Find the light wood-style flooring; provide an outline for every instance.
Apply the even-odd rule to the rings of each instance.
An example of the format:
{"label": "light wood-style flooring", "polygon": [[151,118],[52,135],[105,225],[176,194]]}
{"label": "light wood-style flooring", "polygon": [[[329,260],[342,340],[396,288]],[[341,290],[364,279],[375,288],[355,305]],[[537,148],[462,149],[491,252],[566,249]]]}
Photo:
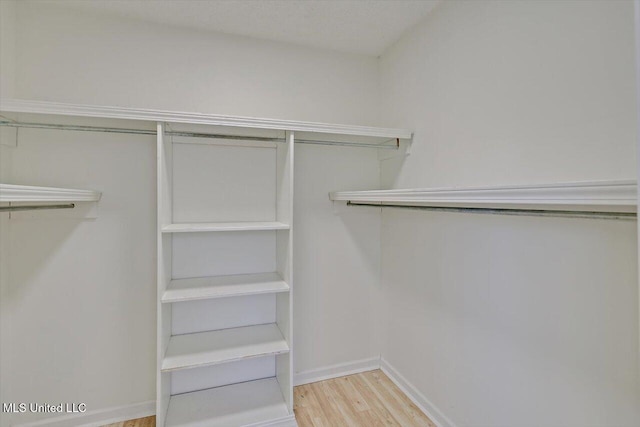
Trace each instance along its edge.
{"label": "light wood-style flooring", "polygon": [[[365,427],[388,426],[417,427],[436,427],[434,423],[380,370],[367,372],[294,387],[294,410],[299,427]],[[153,427],[155,423],[155,416],[108,425],[104,427]]]}
{"label": "light wood-style flooring", "polygon": [[148,417],[142,418],[111,424],[104,426],[105,427],[155,427],[155,416]]}
{"label": "light wood-style flooring", "polygon": [[294,388],[294,410],[299,427],[324,427],[345,426],[354,427],[358,426],[367,427],[383,426],[422,427],[436,427],[434,423],[380,370],[376,370],[300,386]]}

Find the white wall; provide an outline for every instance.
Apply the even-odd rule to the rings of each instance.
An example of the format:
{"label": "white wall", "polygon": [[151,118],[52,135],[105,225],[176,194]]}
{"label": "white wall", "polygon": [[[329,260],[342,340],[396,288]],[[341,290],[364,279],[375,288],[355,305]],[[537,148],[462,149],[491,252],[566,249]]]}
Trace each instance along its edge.
{"label": "white wall", "polygon": [[21,1],[18,8],[17,95],[21,98],[76,103],[126,106],[249,116],[357,124],[372,124],[377,106],[377,79],[375,58],[330,52],[221,34],[193,31],[167,26],[107,17],[70,9],[56,8],[39,1]]}
{"label": "white wall", "polygon": [[[640,422],[640,394],[636,225],[632,222],[496,216],[384,209],[382,223],[382,273],[387,327],[382,356],[418,389],[444,424],[448,421],[458,426],[637,426]],[[635,178],[635,132],[633,2],[447,1],[385,54],[380,63],[385,124],[415,129],[413,152],[403,163],[383,161],[383,182],[392,187],[467,186]]]}
{"label": "white wall", "polygon": [[[17,183],[94,188],[104,192],[97,220],[34,220],[10,223],[10,280],[1,288],[9,297],[1,319],[11,331],[3,337],[0,360],[10,362],[12,374],[1,379],[9,391],[8,400],[87,400],[90,411],[154,400],[155,280],[154,273],[155,143],[149,138],[133,138],[103,134],[31,131],[21,135],[8,180]],[[18,2],[16,26],[16,97],[51,101],[129,106],[357,124],[375,124],[377,104],[377,64],[374,58],[315,50],[230,36],[155,25],[68,10],[38,2]],[[295,221],[295,311],[296,371],[379,355],[374,325],[375,297],[363,294],[371,283],[379,281],[379,214],[365,211],[334,217],[327,193],[338,188],[374,188],[379,186],[379,165],[374,150],[296,146],[296,216],[305,218]],[[19,415],[13,423],[29,422],[42,416]],[[353,306],[358,308],[359,318],[351,319]],[[346,232],[344,224],[357,225]]]}
{"label": "white wall", "polygon": [[387,125],[407,127],[415,131],[413,154],[407,158],[398,175],[392,162],[385,162],[388,184],[399,186],[474,186],[562,181],[635,178],[635,119],[633,5],[631,1],[546,2],[528,1],[445,1],[421,24],[384,54],[380,62],[382,95],[385,100],[383,119]]}
{"label": "white wall", "polygon": [[11,97],[14,95],[15,77],[15,48],[16,0],[8,0],[0,2],[0,54],[3,60],[0,63],[0,96],[5,97]]}
{"label": "white wall", "polygon": [[[94,410],[153,400],[155,367],[155,301],[154,277],[155,195],[154,150],[153,137],[22,129],[13,156],[11,182],[35,185],[96,189],[103,192],[97,219],[74,218],[76,212],[64,212],[65,218],[52,217],[50,213],[31,214],[25,219],[12,218],[2,240],[8,240],[8,280],[3,285],[2,323],[7,325],[0,355],[9,368],[2,380],[10,387],[6,402],[85,402],[89,410]],[[49,415],[20,414],[13,417],[13,423],[21,423]]]}
{"label": "white wall", "polygon": [[335,211],[327,196],[330,191],[353,189],[370,189],[379,187],[379,164],[376,150],[357,148],[318,146],[297,144],[295,148],[294,214],[294,320],[295,372],[304,372],[316,369],[379,356],[381,344],[377,321],[379,317],[380,249],[380,212],[374,209],[362,208],[349,208]]}
{"label": "white wall", "polygon": [[[14,0],[0,1],[0,97],[13,96],[15,83],[15,38],[16,4]],[[7,300],[6,292],[8,281],[8,260],[9,240],[4,237],[9,231],[8,220],[5,215],[0,215],[0,313],[4,312],[4,307]],[[5,147],[7,135],[6,131],[0,134],[0,182],[6,182],[10,178],[11,156],[11,149]],[[0,314],[0,350],[8,345],[5,340],[9,332],[8,326],[4,320],[4,316]],[[0,402],[8,402],[9,390],[9,382],[2,380],[0,384]],[[0,352],[0,379],[7,378],[10,372],[9,366]],[[0,424],[6,425],[7,415],[0,412]]]}
{"label": "white wall", "polygon": [[382,356],[420,391],[431,403],[457,426],[637,426],[640,419],[638,373],[638,297],[635,224],[628,222],[420,212],[386,208],[383,214],[382,283],[386,287],[387,329]]}

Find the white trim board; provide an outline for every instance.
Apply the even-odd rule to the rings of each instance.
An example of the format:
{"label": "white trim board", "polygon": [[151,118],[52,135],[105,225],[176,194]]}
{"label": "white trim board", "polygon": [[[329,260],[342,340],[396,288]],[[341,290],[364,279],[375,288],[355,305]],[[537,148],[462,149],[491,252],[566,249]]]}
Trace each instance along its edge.
{"label": "white trim board", "polygon": [[630,213],[637,212],[637,183],[633,180],[618,181],[577,182],[536,185],[465,188],[439,188],[351,191],[330,192],[330,199],[334,201],[349,201],[353,203],[386,204],[410,206],[497,209],[517,209]]}
{"label": "white trim board", "polygon": [[[385,359],[378,357],[371,358],[342,363],[297,373],[294,378],[295,386],[331,379],[373,370],[380,369],[439,427],[457,427],[451,421],[394,368]],[[36,422],[16,425],[15,427],[96,427],[112,423],[155,415],[155,401],[150,401],[137,404],[88,412],[84,414],[49,418]],[[297,425],[293,416],[267,423],[257,424],[251,427],[291,427]]]}
{"label": "white trim board", "polygon": [[370,137],[408,139],[412,139],[412,132],[408,130],[347,125],[271,119],[186,112],[107,106],[99,106],[13,99],[0,99],[0,111],[4,112],[61,115],[68,116],[122,119],[142,121],[195,124],[290,131]]}
{"label": "white trim board", "polygon": [[439,427],[456,427],[454,423],[448,418],[414,386],[383,358],[380,358],[380,368],[403,393],[423,412]]}
{"label": "white trim board", "polygon": [[[640,0],[635,0],[634,3],[635,42],[636,76],[636,102],[640,102]],[[637,161],[636,165],[637,179],[640,180],[640,109],[636,109],[636,127],[637,131],[636,136],[636,149]],[[638,227],[638,262],[640,265],[640,227]],[[640,199],[640,188],[639,186],[637,198]],[[639,279],[638,286],[640,291],[640,277]],[[638,300],[640,304],[640,292]],[[640,366],[640,357],[638,363]]]}
{"label": "white trim board", "polygon": [[181,233],[204,232],[246,231],[260,231],[283,230],[290,229],[290,225],[281,222],[273,221],[266,222],[228,222],[206,223],[177,223],[166,225],[162,227],[162,233]]}
{"label": "white trim board", "polygon": [[298,427],[298,425],[294,414],[275,420],[250,425],[244,427]]}
{"label": "white trim board", "polygon": [[101,197],[101,193],[97,191],[89,190],[62,188],[29,186],[24,185],[4,184],[0,183],[0,202],[69,202],[92,201],[99,201]]}
{"label": "white trim board", "polygon": [[14,427],[98,427],[113,423],[151,416],[155,415],[155,401],[149,401],[136,404],[122,406],[92,411],[87,411],[86,413],[54,417],[50,417],[36,422],[20,424],[16,424]]}
{"label": "white trim board", "polygon": [[274,272],[272,273],[242,274],[238,275],[214,276],[171,280],[161,299],[161,303],[168,303],[238,296],[256,295],[268,293],[290,292],[290,287],[282,278],[280,274]]}
{"label": "white trim board", "polygon": [[275,377],[267,378],[175,395],[171,395],[165,422],[165,427],[206,427],[259,426],[279,424],[290,419],[293,414],[286,403],[278,382]]}
{"label": "white trim board", "polygon": [[300,372],[294,375],[294,386],[302,385],[359,373],[374,370],[380,368],[380,357],[375,357],[337,364]]}
{"label": "white trim board", "polygon": [[171,336],[161,366],[161,372],[166,372],[197,367],[209,366],[257,357],[289,353],[289,347],[280,330],[274,322],[269,324],[256,325],[193,333]]}
{"label": "white trim board", "polygon": [[[24,424],[14,425],[17,427],[101,427],[106,425],[155,415],[155,400],[143,403],[88,412],[84,414],[48,418],[37,422]],[[246,427],[297,427],[297,423],[293,414],[286,417],[262,423],[253,424]]]}

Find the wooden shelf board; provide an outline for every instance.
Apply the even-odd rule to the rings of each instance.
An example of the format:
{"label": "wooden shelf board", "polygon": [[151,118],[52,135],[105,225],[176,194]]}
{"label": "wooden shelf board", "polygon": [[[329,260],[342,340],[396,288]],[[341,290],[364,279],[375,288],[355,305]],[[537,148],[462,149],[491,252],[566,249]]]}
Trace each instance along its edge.
{"label": "wooden shelf board", "polygon": [[161,371],[166,372],[174,370],[214,365],[234,361],[256,357],[280,354],[289,352],[289,347],[281,332],[275,323],[267,324],[172,336],[170,340],[162,364]]}
{"label": "wooden shelf board", "polygon": [[249,274],[193,278],[172,280],[161,298],[162,303],[169,303],[194,300],[218,298],[249,295],[284,292],[289,291],[289,285],[276,273],[262,273],[258,274]]}
{"label": "wooden shelf board", "polygon": [[165,425],[167,427],[229,427],[250,425],[287,420],[293,416],[289,414],[278,383],[275,377],[247,382],[172,396],[169,403]]}
{"label": "wooden shelf board", "polygon": [[288,224],[273,221],[271,222],[228,222],[206,223],[179,223],[167,225],[162,227],[162,233],[177,233],[200,232],[212,232],[235,231],[255,231],[278,230],[283,230],[291,228]]}

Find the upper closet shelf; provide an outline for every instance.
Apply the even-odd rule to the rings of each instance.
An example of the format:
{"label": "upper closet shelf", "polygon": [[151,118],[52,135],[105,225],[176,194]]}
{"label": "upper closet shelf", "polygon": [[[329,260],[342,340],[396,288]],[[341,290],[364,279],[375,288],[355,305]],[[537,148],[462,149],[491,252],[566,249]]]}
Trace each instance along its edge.
{"label": "upper closet shelf", "polygon": [[0,112],[43,114],[97,118],[176,123],[259,129],[303,132],[307,134],[323,134],[346,135],[357,137],[400,139],[406,140],[412,138],[412,132],[408,130],[359,126],[258,118],[196,113],[107,106],[95,106],[36,101],[12,99],[0,99]]}
{"label": "upper closet shelf", "polygon": [[286,230],[290,228],[288,224],[273,221],[271,222],[228,222],[206,223],[179,223],[167,225],[162,227],[162,233],[182,233],[205,232],[241,231],[258,231],[281,230]]}
{"label": "upper closet shelf", "polygon": [[88,202],[101,200],[101,192],[89,190],[62,188],[29,186],[24,185],[0,184],[0,202]]}
{"label": "upper closet shelf", "polygon": [[547,211],[570,211],[608,213],[624,213],[629,214],[637,212],[637,181],[628,181],[610,181],[565,183],[519,186],[435,189],[408,189],[361,191],[342,191],[330,193],[330,199],[336,201],[347,201],[352,204],[369,205],[430,207],[437,208],[460,208]]}

